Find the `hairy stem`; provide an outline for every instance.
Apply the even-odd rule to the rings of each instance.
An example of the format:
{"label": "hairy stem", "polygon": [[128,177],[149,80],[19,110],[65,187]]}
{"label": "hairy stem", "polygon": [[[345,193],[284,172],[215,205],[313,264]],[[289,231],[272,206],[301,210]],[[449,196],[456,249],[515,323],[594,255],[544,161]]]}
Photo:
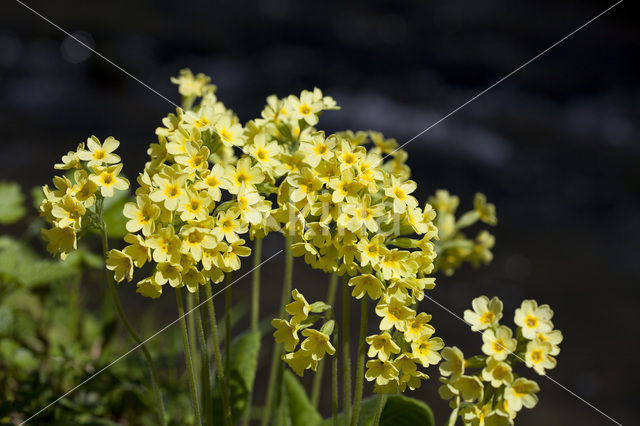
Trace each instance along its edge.
{"label": "hairy stem", "polygon": [[[262,421],[263,426],[267,425],[270,419],[274,406],[278,406],[280,398],[283,371],[281,359],[283,348],[283,344],[275,344],[273,350],[267,392],[265,406]],[[279,317],[282,318],[286,315],[285,307],[290,297],[291,292],[293,268],[293,255],[291,249],[293,242],[293,236],[289,234],[286,236],[285,251],[285,267],[281,299],[281,303]]]}
{"label": "hairy stem", "polygon": [[224,348],[225,352],[225,373],[228,379],[230,376],[230,366],[231,358],[230,360],[231,346],[231,319],[232,301],[231,282],[232,276],[230,271],[226,275],[225,305],[225,344]]}
{"label": "hairy stem", "polygon": [[350,306],[351,298],[346,276],[345,276],[342,283],[343,287],[342,296],[343,296],[342,329],[342,345],[343,367],[343,374],[344,378],[343,385],[343,402],[344,424],[347,425],[349,424],[351,409],[351,367],[349,337],[350,327]]}
{"label": "hairy stem", "polygon": [[[313,406],[317,409],[319,402],[322,387],[322,383],[324,367],[324,358],[319,361],[312,388],[312,398],[311,398]],[[337,284],[337,274],[332,272],[330,280],[327,297],[327,304],[333,306],[335,299]],[[333,309],[327,310],[326,319],[333,319]]]}
{"label": "hairy stem", "polygon": [[366,293],[361,300],[361,312],[360,331],[358,349],[358,355],[356,368],[355,385],[354,406],[351,421],[351,426],[357,426],[359,418],[360,407],[363,391],[364,377],[365,351],[366,347],[365,342],[367,332],[368,306],[369,298]]}
{"label": "hairy stem", "polygon": [[211,328],[212,338],[211,342],[213,347],[216,365],[216,369],[219,383],[225,422],[226,426],[231,426],[232,424],[230,407],[229,388],[228,384],[225,379],[225,375],[223,367],[221,353],[219,344],[217,324],[214,307],[212,291],[210,282],[205,284],[206,297]]}
{"label": "hairy stem", "polygon": [[383,410],[384,404],[386,398],[385,394],[379,393],[377,397],[376,411],[373,423],[373,426],[378,426],[380,423],[381,415]]}
{"label": "hairy stem", "polygon": [[[253,258],[252,285],[251,323],[251,332],[259,332],[259,319],[260,275],[260,270],[262,247],[262,238],[256,238],[254,243]],[[251,416],[253,396],[253,382],[249,392],[249,393],[246,411],[243,420],[243,425],[248,426]]]}
{"label": "hairy stem", "polygon": [[[126,316],[120,302],[113,276],[108,269],[104,268],[108,285],[111,296],[118,315],[130,337],[136,344],[140,346],[151,374],[151,383],[158,412],[159,421],[161,425],[166,425],[164,406],[157,376],[157,372],[153,360],[149,351],[137,333],[133,329]],[[106,224],[103,218],[102,202],[99,206],[99,216],[102,228],[101,230],[103,257],[106,263],[108,249],[108,241]]]}
{"label": "hairy stem", "polygon": [[193,361],[191,355],[191,348],[190,346],[187,328],[187,323],[185,319],[184,307],[182,297],[182,292],[181,288],[176,288],[176,297],[178,308],[182,334],[183,340],[185,360],[189,377],[190,388],[190,392],[194,409],[195,421],[196,425],[202,425],[199,406],[196,381],[195,379]]}
{"label": "hairy stem", "polygon": [[[333,426],[338,426],[338,357],[335,353],[332,358],[331,364],[332,370],[332,408]],[[336,348],[338,344],[338,330],[336,329],[334,332],[333,344]]]}
{"label": "hairy stem", "polygon": [[209,363],[209,358],[206,335],[205,334],[205,326],[203,317],[201,313],[200,302],[200,290],[198,287],[195,294],[196,311],[195,314],[200,346],[201,370],[202,399],[202,403],[205,419],[205,423],[209,426],[213,426],[213,409],[211,395],[211,381]]}

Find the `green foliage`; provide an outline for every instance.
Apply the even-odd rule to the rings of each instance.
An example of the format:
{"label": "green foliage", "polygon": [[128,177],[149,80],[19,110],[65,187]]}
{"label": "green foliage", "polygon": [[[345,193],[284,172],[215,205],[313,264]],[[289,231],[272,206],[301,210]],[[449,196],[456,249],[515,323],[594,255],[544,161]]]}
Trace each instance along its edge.
{"label": "green foliage", "polygon": [[25,215],[24,197],[21,191],[20,186],[16,183],[0,182],[0,224],[6,225],[14,223],[20,220]]}
{"label": "green foliage", "polygon": [[[248,332],[238,337],[232,342],[230,350],[230,379],[229,377],[231,409],[233,422],[237,422],[247,408],[249,394],[254,381],[258,363],[258,357],[260,346],[261,333],[257,332]],[[222,398],[219,392],[220,386],[219,382],[214,390],[213,401],[213,406],[214,420],[216,424],[223,424]]]}
{"label": "green foliage", "polygon": [[[381,415],[380,422],[380,426],[431,426],[435,425],[432,411],[428,405],[419,400],[401,395],[392,395],[388,396]],[[372,426],[376,413],[377,395],[362,400],[358,426]],[[322,426],[329,426],[333,425],[333,421],[330,417],[322,422]],[[341,412],[338,417],[338,423],[342,425],[344,417]]]}
{"label": "green foliage", "polygon": [[284,418],[284,424],[313,426],[321,424],[322,418],[320,414],[316,411],[308,397],[304,388],[297,378],[289,369],[284,370],[283,385],[283,389],[281,403],[281,419]]}
{"label": "green foliage", "polygon": [[46,259],[40,257],[29,247],[24,243],[5,236],[0,236],[0,282],[7,284],[17,284],[27,286],[34,286],[66,279],[71,277],[78,272],[77,266],[72,263]]}

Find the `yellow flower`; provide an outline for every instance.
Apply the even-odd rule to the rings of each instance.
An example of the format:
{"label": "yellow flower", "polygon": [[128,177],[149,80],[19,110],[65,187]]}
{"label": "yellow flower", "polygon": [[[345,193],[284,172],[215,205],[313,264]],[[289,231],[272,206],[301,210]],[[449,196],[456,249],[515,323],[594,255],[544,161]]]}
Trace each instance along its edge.
{"label": "yellow flower", "polygon": [[96,199],[95,194],[98,188],[94,181],[89,179],[89,176],[85,170],[79,170],[74,173],[74,179],[76,183],[73,188],[73,192],[75,197],[78,201],[82,202],[85,207],[89,208],[94,204]]}
{"label": "yellow flower", "polygon": [[366,238],[362,238],[358,241],[357,246],[360,260],[360,264],[363,268],[370,264],[375,268],[378,264],[383,256],[385,256],[389,251],[384,244],[385,236],[378,234],[370,240]]}
{"label": "yellow flower", "polygon": [[251,160],[248,156],[243,159],[239,160],[235,167],[236,168],[230,167],[225,172],[222,188],[226,189],[233,194],[237,194],[241,188],[251,188],[264,181],[264,175],[260,168],[251,165]]}
{"label": "yellow flower", "polygon": [[173,227],[169,226],[160,230],[148,238],[146,242],[148,247],[152,250],[153,260],[156,262],[170,262],[176,264],[178,263],[181,255],[180,251],[182,244],[181,240],[174,232]]}
{"label": "yellow flower", "polygon": [[454,214],[459,204],[459,197],[450,195],[449,191],[443,190],[437,190],[434,197],[429,197],[428,202],[439,214],[444,213]]}
{"label": "yellow flower", "polygon": [[482,383],[477,376],[467,376],[463,375],[457,380],[453,384],[453,386],[458,392],[464,401],[472,401],[477,400],[479,401],[483,399],[484,392],[484,388]]}
{"label": "yellow flower", "polygon": [[61,228],[69,226],[73,227],[75,229],[80,229],[81,225],[82,219],[86,212],[84,205],[71,195],[65,195],[59,202],[53,205],[51,213],[57,220],[57,226]]}
{"label": "yellow flower", "polygon": [[129,256],[120,250],[113,249],[108,252],[106,263],[106,268],[114,272],[114,278],[116,282],[122,282],[126,278],[130,282],[133,276],[133,261]]}
{"label": "yellow flower", "polygon": [[513,334],[511,329],[506,326],[499,326],[496,330],[490,329],[485,330],[482,336],[483,341],[482,352],[500,361],[504,360],[516,350],[517,341],[512,336]]}
{"label": "yellow flower", "polygon": [[379,326],[380,330],[388,330],[394,327],[398,330],[402,332],[405,330],[406,320],[414,316],[415,315],[415,311],[407,307],[403,301],[396,297],[387,297],[382,299],[375,308],[376,314],[382,318]]}
{"label": "yellow flower", "polygon": [[530,340],[535,339],[538,333],[546,333],[554,329],[551,320],[553,312],[548,305],[543,305],[539,306],[535,300],[524,300],[520,308],[516,309],[514,319],[515,324],[522,328],[522,334],[525,338]]}
{"label": "yellow flower", "polygon": [[55,255],[59,253],[62,260],[66,258],[70,252],[77,249],[77,244],[75,230],[71,227],[54,227],[50,229],[42,229],[41,232],[44,240],[48,243],[46,248],[48,252]]}
{"label": "yellow flower", "polygon": [[186,225],[181,230],[182,243],[180,249],[181,253],[190,255],[194,261],[199,262],[202,258],[203,250],[208,249],[212,249],[217,246],[218,242],[213,236],[208,233],[208,229],[200,227],[196,225]]}
{"label": "yellow flower", "polygon": [[194,186],[195,189],[202,190],[206,190],[214,201],[220,201],[221,197],[221,190],[220,190],[222,182],[225,172],[224,168],[219,164],[215,164],[208,173],[202,176],[202,179],[197,182]]}
{"label": "yellow flower", "polygon": [[318,365],[318,361],[313,359],[312,354],[308,351],[303,350],[302,348],[297,351],[292,353],[288,353],[282,356],[282,358],[297,375],[301,377],[304,375],[304,371],[309,368],[315,371]]}
{"label": "yellow flower", "polygon": [[130,244],[122,250],[125,254],[131,258],[133,262],[136,267],[141,268],[146,262],[151,260],[151,254],[150,250],[145,241],[141,236],[132,234],[128,234],[124,236],[124,241]]}
{"label": "yellow flower", "polygon": [[179,77],[171,77],[171,82],[178,85],[178,90],[180,94],[187,97],[190,96],[196,96],[200,97],[208,91],[215,91],[216,86],[209,83],[211,78],[199,72],[195,77],[190,69],[182,69],[180,72]]}
{"label": "yellow flower", "polygon": [[490,225],[493,226],[497,224],[496,209],[494,204],[488,203],[484,194],[476,193],[474,200],[474,209],[481,221]]}
{"label": "yellow flower", "polygon": [[126,203],[123,209],[123,215],[129,219],[126,224],[127,231],[132,232],[136,232],[142,230],[143,235],[149,236],[155,231],[155,222],[158,218],[160,214],[160,208],[152,202],[148,196],[145,195],[141,195],[136,198],[136,203]]}
{"label": "yellow flower", "polygon": [[243,224],[239,216],[239,212],[235,209],[231,208],[225,212],[220,212],[216,218],[215,225],[211,231],[212,235],[220,241],[224,239],[230,243],[237,241],[239,238],[238,234],[246,232],[247,226]]}
{"label": "yellow flower", "polygon": [[324,132],[318,132],[306,137],[301,138],[299,150],[305,154],[305,162],[315,169],[322,160],[329,161],[334,155],[333,149],[335,148],[335,138],[325,138]]}
{"label": "yellow flower", "polygon": [[185,190],[184,185],[187,179],[186,175],[173,174],[172,176],[163,176],[159,174],[153,175],[154,190],[149,195],[151,200],[157,203],[162,203],[167,210],[175,211],[185,196]]}
{"label": "yellow flower", "polygon": [[390,185],[384,189],[385,195],[393,200],[393,211],[399,214],[405,212],[407,208],[415,208],[418,204],[417,200],[412,196],[410,194],[414,192],[417,187],[416,183],[410,180],[403,182],[392,175]]}
{"label": "yellow flower", "polygon": [[508,404],[509,408],[517,412],[521,410],[523,406],[527,408],[532,408],[537,404],[538,400],[536,393],[539,392],[539,387],[536,382],[523,378],[517,378],[511,385],[507,386],[504,392],[504,397]]}
{"label": "yellow flower", "polygon": [[294,350],[299,341],[297,333],[298,327],[288,321],[276,318],[271,321],[272,326],[276,328],[276,330],[273,335],[277,343],[283,343],[285,351],[290,352]]}
{"label": "yellow flower", "polygon": [[286,181],[292,186],[289,195],[290,200],[295,203],[306,199],[307,203],[311,204],[316,200],[318,191],[322,188],[323,184],[321,180],[315,175],[311,169],[305,167],[297,173],[292,174],[290,173]]}
{"label": "yellow flower", "polygon": [[117,164],[112,166],[104,167],[97,166],[93,169],[96,175],[91,175],[90,179],[96,183],[100,189],[101,195],[104,197],[109,197],[113,196],[115,189],[122,190],[129,188],[129,182],[127,179],[118,176],[122,168],[122,164]]}
{"label": "yellow flower", "polygon": [[[62,163],[55,164],[54,168],[58,170],[62,170],[77,169],[81,167],[80,159],[79,159],[76,151],[69,151],[67,154],[62,156]],[[84,144],[79,144],[77,151],[82,151],[84,148]]]}
{"label": "yellow flower", "polygon": [[375,381],[376,385],[383,386],[394,380],[397,380],[399,372],[397,368],[389,361],[382,361],[378,359],[371,360],[366,363],[367,370],[364,377],[369,381]]}
{"label": "yellow flower", "polygon": [[485,382],[490,382],[493,387],[498,388],[503,385],[507,385],[514,381],[514,377],[512,371],[512,367],[508,364],[504,362],[496,360],[496,359],[492,357],[487,360],[487,365],[482,371],[482,377]]}
{"label": "yellow flower", "polygon": [[452,383],[456,381],[465,373],[465,359],[462,351],[456,347],[445,347],[441,352],[442,357],[444,358],[445,362],[440,363],[439,368],[440,374],[443,376],[449,376]]}
{"label": "yellow flower", "polygon": [[185,145],[185,153],[180,155],[176,155],[174,159],[176,163],[182,165],[187,173],[188,172],[189,177],[194,177],[196,173],[208,169],[208,160],[210,153],[209,149],[204,146],[199,146],[195,141],[188,141]]}
{"label": "yellow flower", "polygon": [[222,253],[222,256],[225,266],[233,270],[239,270],[241,265],[240,257],[248,257],[251,253],[251,249],[245,245],[245,239],[239,239],[229,244],[226,251]]}
{"label": "yellow flower", "polygon": [[318,123],[318,118],[317,114],[321,111],[323,107],[322,102],[314,99],[313,93],[303,89],[299,98],[291,94],[287,99],[288,107],[292,112],[295,120],[301,119],[305,121],[308,125],[313,126]]}
{"label": "yellow flower", "polygon": [[419,360],[425,368],[431,365],[436,365],[442,358],[438,351],[444,347],[444,343],[442,339],[438,337],[431,338],[427,335],[422,335],[418,340],[414,341],[411,345],[413,356]]}
{"label": "yellow flower", "polygon": [[431,320],[431,315],[422,312],[411,319],[407,320],[405,327],[404,333],[404,337],[406,341],[410,342],[414,342],[424,335],[432,336],[435,331],[434,327],[426,323]]}
{"label": "yellow flower", "polygon": [[556,360],[550,354],[552,350],[552,345],[548,342],[540,342],[536,340],[528,342],[525,357],[525,363],[527,367],[532,368],[540,375],[544,375],[546,369],[553,369],[556,365]]}
{"label": "yellow flower", "polygon": [[290,323],[296,325],[303,321],[307,318],[310,311],[310,306],[307,302],[303,295],[296,290],[295,288],[292,292],[292,296],[294,301],[285,306],[286,312],[293,316],[290,321]]}
{"label": "yellow flower", "polygon": [[207,281],[205,277],[196,267],[192,266],[188,268],[184,268],[181,274],[181,278],[183,283],[187,288],[190,293],[196,293],[198,286],[203,284]]}
{"label": "yellow flower", "polygon": [[181,273],[183,270],[182,266],[178,264],[173,264],[166,262],[161,262],[157,264],[156,269],[154,276],[154,280],[157,284],[162,285],[166,284],[167,282],[173,287],[179,287],[183,286],[182,277]]}
{"label": "yellow flower", "polygon": [[190,221],[194,220],[198,221],[202,221],[209,217],[209,213],[210,207],[213,202],[207,192],[203,191],[202,193],[187,190],[181,204],[179,204],[176,211],[180,213],[180,219],[184,221]]}
{"label": "yellow flower", "polygon": [[474,331],[484,330],[490,327],[496,326],[503,315],[502,312],[503,306],[502,302],[497,297],[493,297],[490,301],[487,296],[481,296],[472,300],[472,304],[473,310],[464,310],[464,320],[471,325],[471,329]]}
{"label": "yellow flower", "polygon": [[550,352],[550,355],[554,356],[559,354],[560,350],[558,345],[563,341],[563,336],[560,330],[553,330],[546,333],[538,333],[536,336],[536,340],[543,342],[548,342],[551,344],[552,348]]}
{"label": "yellow flower", "polygon": [[349,286],[354,286],[352,294],[356,299],[361,299],[366,292],[371,299],[376,300],[380,298],[384,290],[384,285],[374,276],[370,274],[365,274],[351,278],[348,283]]}
{"label": "yellow flower", "polygon": [[400,353],[401,349],[392,339],[388,331],[381,334],[369,336],[366,338],[366,342],[370,345],[368,351],[368,356],[372,358],[377,356],[382,361],[387,361],[392,354]]}
{"label": "yellow flower", "polygon": [[380,205],[371,206],[371,198],[369,195],[365,195],[362,199],[358,199],[353,202],[349,203],[343,207],[343,212],[349,218],[346,221],[345,227],[352,232],[356,232],[360,230],[364,227],[370,232],[377,232],[379,228],[376,219],[384,214],[384,207]]}
{"label": "yellow flower", "polygon": [[243,146],[245,142],[245,138],[243,135],[244,130],[241,124],[233,121],[233,119],[228,115],[221,115],[214,124],[214,127],[222,142],[226,147],[239,146]]}
{"label": "yellow flower", "polygon": [[118,147],[120,143],[112,137],[108,137],[102,145],[96,136],[92,136],[87,139],[87,145],[88,151],[84,150],[78,150],[77,155],[78,159],[88,162],[86,166],[91,167],[100,166],[106,164],[120,163],[120,157],[113,153]]}
{"label": "yellow flower", "polygon": [[137,288],[136,292],[140,294],[145,297],[148,297],[154,299],[159,297],[162,293],[162,287],[153,280],[153,277],[149,277],[142,280],[137,283]]}
{"label": "yellow flower", "polygon": [[318,360],[322,359],[327,352],[330,355],[335,354],[335,349],[329,341],[330,336],[322,332],[309,328],[307,328],[302,331],[303,336],[307,337],[301,344],[301,348],[306,351],[310,352],[313,359]]}

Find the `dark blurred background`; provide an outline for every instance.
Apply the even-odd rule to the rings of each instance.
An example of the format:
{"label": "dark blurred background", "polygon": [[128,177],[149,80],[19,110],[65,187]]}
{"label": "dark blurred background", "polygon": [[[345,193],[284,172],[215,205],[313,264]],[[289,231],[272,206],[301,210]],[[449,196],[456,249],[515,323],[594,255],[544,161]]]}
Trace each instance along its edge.
{"label": "dark blurred background", "polygon": [[[406,147],[421,200],[438,188],[446,188],[461,197],[463,210],[470,207],[474,192],[483,191],[498,208],[497,244],[493,264],[478,270],[466,268],[450,278],[440,277],[431,296],[460,315],[477,295],[501,296],[508,325],[522,298],[533,298],[555,309],[554,323],[565,335],[558,367],[549,375],[623,424],[631,424],[638,414],[638,308],[640,217],[639,28],[633,3],[628,0]],[[354,1],[297,2],[289,0],[214,2],[153,0],[96,2],[27,0],[28,4],[164,95],[180,102],[169,77],[184,67],[213,76],[220,98],[245,121],[258,115],[268,94],[286,95],[317,86],[337,100],[343,110],[324,114],[319,126],[327,131],[378,129],[402,143],[609,6],[613,1],[490,1],[404,2]],[[146,146],[155,139],[154,129],[173,106],[12,0],[2,0],[0,12],[0,179],[18,181],[27,189],[51,180],[54,161],[92,134],[119,138],[127,174],[133,177],[146,161]],[[538,408],[520,413],[518,425],[609,424],[604,417],[552,382],[527,371],[542,386]],[[434,304],[424,300],[420,308],[432,314],[438,335],[470,354],[480,352],[481,337]],[[323,297],[328,279],[297,262],[294,282],[312,301]],[[272,297],[263,313],[275,312],[283,259],[278,258],[265,267],[265,297]],[[439,425],[449,413],[436,394],[438,373],[432,367],[430,380],[413,394],[433,405]],[[133,286],[121,290],[141,311],[149,303],[133,293]],[[238,299],[250,290],[247,278],[234,289]],[[265,248],[266,256],[280,248],[281,241],[274,237]],[[156,321],[159,327],[176,316],[172,309]],[[330,411],[328,385],[322,410],[325,417]],[[263,372],[268,368],[268,349],[264,349]]]}

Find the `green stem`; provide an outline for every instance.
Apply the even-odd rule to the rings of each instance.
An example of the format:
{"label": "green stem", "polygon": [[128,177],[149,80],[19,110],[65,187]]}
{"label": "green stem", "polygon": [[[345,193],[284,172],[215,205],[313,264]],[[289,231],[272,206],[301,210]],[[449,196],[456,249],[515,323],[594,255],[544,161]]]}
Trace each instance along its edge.
{"label": "green stem", "polygon": [[349,288],[347,284],[347,279],[346,275],[343,279],[343,290],[342,294],[343,298],[342,327],[342,339],[343,371],[344,380],[343,383],[343,402],[344,424],[347,425],[349,424],[351,408],[351,372],[350,349],[349,341],[350,323],[350,306],[351,298]]}
{"label": "green stem", "polygon": [[[314,408],[318,408],[322,385],[324,366],[324,357],[318,364],[317,371],[314,378],[312,389],[312,398],[311,398]],[[337,284],[337,274],[332,272],[330,280],[327,297],[327,304],[333,306],[335,299]],[[333,315],[333,309],[328,310],[326,315],[327,319],[332,319]]]}
{"label": "green stem", "polygon": [[[252,297],[251,320],[251,330],[254,332],[259,332],[259,319],[260,275],[260,270],[262,247],[262,238],[256,238],[254,243],[253,258],[252,285]],[[243,420],[243,426],[248,426],[251,418],[253,395],[253,382],[249,391],[247,407]]]}
{"label": "green stem", "polygon": [[251,331],[258,331],[259,316],[260,278],[260,270],[262,246],[262,238],[256,238],[255,243],[253,257],[252,286],[252,300],[251,323]]}
{"label": "green stem", "polygon": [[381,416],[383,410],[384,404],[385,395],[381,393],[379,393],[377,398],[376,411],[373,423],[372,425],[374,426],[378,426],[380,422]]}
{"label": "green stem", "polygon": [[[188,314],[186,320],[187,318],[188,332],[189,336],[193,336],[190,339],[190,348],[191,354],[194,359],[198,358],[198,354],[196,340],[196,332],[195,315]],[[192,293],[188,292],[186,294],[186,312],[193,312],[194,304],[194,298]],[[194,372],[196,373],[196,377],[198,377],[197,371],[198,367],[194,365]]]}
{"label": "green stem", "polygon": [[[335,353],[332,358],[332,408],[333,426],[338,426],[338,357]],[[338,330],[336,329],[334,332],[333,344],[335,348],[338,344]]]}
{"label": "green stem", "polygon": [[222,399],[222,403],[224,414],[225,424],[228,426],[232,425],[230,406],[229,391],[228,383],[226,382],[225,377],[220,349],[219,345],[217,324],[216,319],[211,286],[209,281],[205,286],[209,316],[211,325],[212,339],[212,343],[216,364],[216,369],[220,386],[220,392]]}
{"label": "green stem", "polygon": [[366,348],[365,341],[367,332],[368,306],[369,298],[366,293],[361,300],[361,312],[360,331],[355,381],[355,387],[354,406],[351,421],[351,426],[357,426],[359,417],[360,406],[363,392],[365,355]]}
{"label": "green stem", "polygon": [[181,288],[176,288],[176,297],[178,308],[182,334],[183,340],[185,360],[189,377],[190,391],[194,409],[195,421],[196,425],[200,426],[202,424],[200,414],[197,391],[197,387],[194,374],[194,370],[187,329],[187,323],[185,319]]}
{"label": "green stem", "polygon": [[195,312],[198,335],[200,345],[201,369],[202,401],[207,426],[213,426],[213,409],[211,395],[211,384],[208,349],[205,331],[204,319],[201,313],[200,302],[200,291],[198,287],[195,294],[196,306],[197,306]]}
{"label": "green stem", "polygon": [[[162,426],[166,425],[164,406],[158,380],[155,366],[153,360],[149,351],[140,337],[133,329],[127,318],[121,305],[113,277],[109,270],[105,268],[105,272],[111,296],[118,315],[129,335],[132,340],[139,346],[142,351],[150,371],[151,377],[151,383],[158,412],[159,421]],[[101,231],[103,255],[104,260],[107,261],[108,245],[107,228],[103,216],[102,201],[99,205],[99,216],[102,228]]]}
{"label": "green stem", "polygon": [[[271,362],[268,385],[265,404],[262,420],[262,426],[266,426],[270,420],[274,406],[278,406],[280,396],[283,370],[281,360],[283,348],[282,344],[274,344]],[[281,318],[285,317],[286,312],[285,307],[290,297],[291,292],[293,268],[293,255],[291,249],[293,242],[293,235],[286,235],[285,252],[285,267],[279,316]]]}
{"label": "green stem", "polygon": [[230,271],[226,275],[225,305],[225,343],[224,347],[225,353],[225,373],[228,379],[230,377],[230,368],[231,336],[231,317],[232,303],[231,280],[232,276]]}

